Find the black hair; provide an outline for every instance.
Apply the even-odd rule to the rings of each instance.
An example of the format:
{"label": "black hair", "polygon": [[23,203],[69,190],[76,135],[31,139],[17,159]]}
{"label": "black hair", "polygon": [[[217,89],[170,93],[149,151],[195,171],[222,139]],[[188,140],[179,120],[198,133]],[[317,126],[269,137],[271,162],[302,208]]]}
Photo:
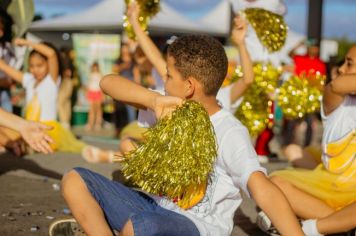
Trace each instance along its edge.
{"label": "black hair", "polygon": [[0,39],[0,43],[3,44],[7,42],[11,42],[12,40],[13,35],[12,32],[13,19],[11,17],[4,9],[0,8],[0,24],[2,24],[3,28],[3,35]]}

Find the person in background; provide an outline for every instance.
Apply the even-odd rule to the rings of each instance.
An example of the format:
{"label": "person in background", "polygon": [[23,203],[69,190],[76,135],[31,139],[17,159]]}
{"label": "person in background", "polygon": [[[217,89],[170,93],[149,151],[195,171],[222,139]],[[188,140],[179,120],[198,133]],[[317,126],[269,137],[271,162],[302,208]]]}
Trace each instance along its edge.
{"label": "person in background", "polygon": [[[0,6],[0,58],[8,64],[14,66],[16,60],[14,50],[11,44],[12,38],[12,29],[13,21],[10,15],[4,10]],[[0,106],[8,112],[12,112],[12,108],[10,92],[10,88],[12,84],[11,78],[7,74],[0,70]]]}
{"label": "person in background", "polygon": [[[118,74],[130,80],[136,80],[134,74],[134,69],[135,65],[131,51],[129,45],[126,43],[122,43],[120,50],[120,56],[116,63],[113,65],[112,70],[113,73]],[[123,127],[129,123],[129,119],[135,119],[136,110],[130,106],[126,105],[119,101],[114,101],[114,107],[115,105],[113,120],[114,118],[114,123],[116,128],[116,132],[115,137],[119,137]]]}
{"label": "person in background", "polygon": [[[320,59],[319,55],[320,51],[318,43],[315,39],[311,39],[306,42],[302,42],[292,49],[289,55],[293,60],[294,64],[292,65],[285,65],[283,68],[284,70],[293,74],[297,76],[303,76],[312,77],[316,75],[326,75],[326,64]],[[283,145],[286,149],[291,144],[295,143],[295,133],[296,127],[300,124],[300,120],[285,120],[285,123],[282,135],[283,137]],[[306,130],[305,135],[304,142],[303,146],[306,147],[310,145],[313,137],[313,123],[315,119],[314,114],[307,114],[303,119],[306,123]],[[297,51],[300,47],[305,46],[306,43],[307,49],[307,53],[303,55],[297,55]]]}
{"label": "person in background", "polygon": [[71,101],[74,85],[73,86],[72,75],[72,67],[69,65],[64,65],[63,70],[63,75],[58,95],[58,112],[59,120],[63,127],[67,129],[70,129],[70,125],[72,110],[72,106]]}
{"label": "person in background", "polygon": [[87,97],[90,105],[88,117],[88,122],[86,126],[86,130],[92,130],[94,127],[96,131],[101,129],[101,128],[103,117],[102,105],[103,99],[103,94],[100,88],[99,84],[102,76],[100,72],[98,63],[94,62],[91,67],[91,70],[87,86]]}

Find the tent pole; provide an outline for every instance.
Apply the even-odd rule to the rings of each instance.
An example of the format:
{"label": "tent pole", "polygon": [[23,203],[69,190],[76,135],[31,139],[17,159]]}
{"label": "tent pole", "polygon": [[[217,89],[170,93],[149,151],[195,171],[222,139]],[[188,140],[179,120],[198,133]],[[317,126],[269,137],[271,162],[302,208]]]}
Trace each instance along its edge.
{"label": "tent pole", "polygon": [[308,19],[308,39],[315,39],[317,43],[318,47],[320,44],[322,33],[322,22],[323,4],[323,0],[309,0]]}

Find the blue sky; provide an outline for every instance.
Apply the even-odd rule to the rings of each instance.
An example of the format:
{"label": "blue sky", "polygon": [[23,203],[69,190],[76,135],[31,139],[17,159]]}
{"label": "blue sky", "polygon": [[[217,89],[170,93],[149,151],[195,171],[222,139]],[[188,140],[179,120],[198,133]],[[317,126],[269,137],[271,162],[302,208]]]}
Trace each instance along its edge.
{"label": "blue sky", "polygon": [[[356,29],[354,25],[356,21],[356,0],[324,0],[324,13],[323,17],[324,21],[323,28],[323,36],[327,38],[341,37],[345,37],[356,41]],[[56,15],[74,13],[91,6],[102,0],[34,0],[35,4],[36,12],[41,14],[46,17],[50,17]],[[195,19],[200,17],[206,13],[219,3],[219,0],[160,0],[164,1],[188,17]],[[308,0],[284,0],[288,8],[288,12],[285,18],[287,23],[291,29],[301,33],[306,33],[307,19],[307,6]]]}

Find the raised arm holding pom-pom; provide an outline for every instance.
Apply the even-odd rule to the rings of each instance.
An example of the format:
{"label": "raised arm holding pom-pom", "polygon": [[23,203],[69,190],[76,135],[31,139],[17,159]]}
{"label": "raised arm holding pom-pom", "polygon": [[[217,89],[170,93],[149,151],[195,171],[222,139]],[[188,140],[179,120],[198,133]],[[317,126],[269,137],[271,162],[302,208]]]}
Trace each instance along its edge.
{"label": "raised arm holding pom-pom", "polygon": [[247,23],[241,16],[236,16],[234,20],[234,26],[232,30],[231,41],[237,46],[239,50],[240,60],[241,65],[244,76],[239,80],[232,86],[231,95],[231,102],[232,104],[240,98],[242,97],[245,92],[250,86],[254,80],[254,75],[252,63],[247,49],[245,43],[245,39],[247,31]]}
{"label": "raised arm holding pom-pom", "polygon": [[183,101],[181,98],[168,96],[163,96],[156,92],[147,89],[129,80],[117,75],[107,75],[101,80],[100,85],[103,91],[103,92],[117,100],[139,107],[149,108],[155,112],[157,118],[163,117],[173,111],[177,106],[181,105]]}

